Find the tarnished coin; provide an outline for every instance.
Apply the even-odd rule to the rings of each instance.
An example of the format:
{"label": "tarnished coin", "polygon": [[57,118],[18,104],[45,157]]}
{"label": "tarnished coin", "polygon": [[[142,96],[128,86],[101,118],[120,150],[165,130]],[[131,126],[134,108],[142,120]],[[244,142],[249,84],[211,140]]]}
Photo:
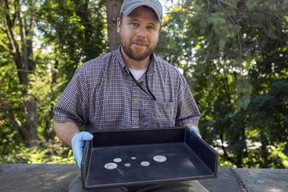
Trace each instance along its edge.
{"label": "tarnished coin", "polygon": [[141,164],[143,166],[149,166],[151,164],[147,161],[142,161]]}
{"label": "tarnished coin", "polygon": [[120,158],[115,158],[113,161],[116,163],[122,162],[122,159]]}
{"label": "tarnished coin", "polygon": [[157,155],[153,157],[153,160],[157,162],[165,162],[167,160],[166,156],[161,155]]}
{"label": "tarnished coin", "polygon": [[112,170],[117,168],[117,164],[115,163],[108,163],[104,165],[105,168],[109,170]]}
{"label": "tarnished coin", "polygon": [[132,165],[129,163],[125,163],[124,166],[126,167],[130,167]]}

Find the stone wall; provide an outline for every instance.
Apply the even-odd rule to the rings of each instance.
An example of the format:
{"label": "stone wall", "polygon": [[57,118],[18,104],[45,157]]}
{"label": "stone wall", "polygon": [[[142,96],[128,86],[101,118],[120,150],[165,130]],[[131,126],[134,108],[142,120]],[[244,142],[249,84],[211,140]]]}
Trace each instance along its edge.
{"label": "stone wall", "polygon": [[[63,165],[59,164],[56,165],[52,164],[0,164],[0,192],[60,192],[67,191],[67,188],[71,179],[80,173],[80,169],[75,165],[67,164]],[[282,169],[233,169],[225,167],[219,167],[218,173],[218,177],[214,179],[199,180],[210,192],[278,192],[288,192],[288,170]]]}

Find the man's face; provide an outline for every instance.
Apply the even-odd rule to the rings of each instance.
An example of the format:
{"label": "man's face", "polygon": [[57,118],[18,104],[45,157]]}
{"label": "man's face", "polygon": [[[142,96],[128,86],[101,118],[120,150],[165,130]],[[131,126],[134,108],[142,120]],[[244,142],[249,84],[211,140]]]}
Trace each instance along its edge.
{"label": "man's face", "polygon": [[161,25],[159,21],[154,14],[154,12],[148,8],[143,7],[139,7],[134,10],[130,15],[126,17],[124,16],[122,20],[118,19],[117,31],[120,35],[121,46],[122,46],[124,52],[129,58],[134,60],[139,61],[143,60],[150,56],[155,49],[158,43]]}

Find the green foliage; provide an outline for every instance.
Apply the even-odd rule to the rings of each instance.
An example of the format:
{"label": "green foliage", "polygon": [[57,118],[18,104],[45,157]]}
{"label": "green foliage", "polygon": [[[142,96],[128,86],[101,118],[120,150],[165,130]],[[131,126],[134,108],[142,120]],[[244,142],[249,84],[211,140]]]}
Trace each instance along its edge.
{"label": "green foliage", "polygon": [[[288,3],[283,1],[222,1],[204,0],[197,1],[187,0],[170,10],[163,25],[165,35],[161,41],[159,49],[165,58],[182,69],[185,76],[191,87],[202,114],[200,126],[204,139],[220,150],[222,165],[228,165],[239,167],[270,167],[287,168],[287,141],[288,135],[287,116],[287,89],[286,85],[288,81],[287,71],[288,67],[287,63],[288,29],[287,17]],[[258,148],[253,148],[254,143],[258,144]]]}
{"label": "green foliage", "polygon": [[[18,83],[16,69],[14,65],[11,65],[12,59],[8,52],[0,46],[0,105],[0,151],[1,157],[3,153],[9,153],[14,147],[18,145],[21,140],[20,136],[19,136],[17,128],[22,125],[21,121],[19,119],[23,118],[23,115],[14,113],[14,111],[18,111],[21,110],[21,94],[20,87]],[[0,36],[4,37],[1,34]]]}
{"label": "green foliage", "polygon": [[69,148],[61,146],[59,142],[57,143],[48,143],[38,144],[38,146],[36,146],[28,148],[22,145],[16,147],[7,154],[2,154],[0,158],[0,162],[9,163],[33,164],[40,164],[44,163],[53,164],[58,164],[75,163],[74,158],[72,154],[72,152]]}
{"label": "green foliage", "polygon": [[[99,55],[106,51],[107,47],[106,42],[107,31],[106,29],[104,0],[90,2],[82,0],[66,0],[61,2],[51,0],[39,1],[20,1],[19,13],[28,24],[33,27],[34,38],[28,40],[33,40],[33,47],[30,47],[33,53],[30,57],[31,61],[35,64],[35,68],[29,74],[29,80],[28,84],[24,86],[20,84],[16,73],[26,70],[17,70],[15,64],[15,55],[10,49],[9,41],[7,32],[9,27],[6,22],[4,13],[8,13],[9,9],[5,9],[4,2],[0,2],[0,82],[1,82],[0,91],[0,153],[3,157],[0,162],[40,162],[57,161],[56,156],[50,158],[45,146],[39,146],[39,144],[33,148],[24,148],[23,144],[25,140],[23,136],[25,120],[25,114],[23,111],[23,103],[31,98],[37,102],[37,131],[40,142],[47,142],[53,140],[55,135],[52,126],[53,108],[58,97],[61,93],[66,85],[70,80],[75,70],[83,62]],[[15,17],[16,11],[12,9],[17,7],[15,1],[9,1],[11,18]],[[20,37],[19,29],[21,23],[15,22],[15,30],[13,30],[15,37]],[[22,154],[23,158],[17,159],[17,153]],[[27,93],[26,97],[22,96],[23,90]],[[68,156],[63,153],[63,157]],[[59,159],[62,154],[58,154]],[[44,158],[41,160],[40,155]]]}
{"label": "green foliage", "polygon": [[45,0],[41,6],[39,19],[37,22],[40,31],[51,48],[54,55],[55,62],[53,65],[53,70],[59,70],[55,72],[63,77],[64,83],[62,89],[64,88],[71,78],[74,72],[83,62],[91,59],[104,53],[108,48],[106,44],[107,34],[105,18],[104,19],[105,11],[105,7],[104,5],[105,1],[101,0],[90,2],[83,0],[66,0],[62,1],[50,0]]}

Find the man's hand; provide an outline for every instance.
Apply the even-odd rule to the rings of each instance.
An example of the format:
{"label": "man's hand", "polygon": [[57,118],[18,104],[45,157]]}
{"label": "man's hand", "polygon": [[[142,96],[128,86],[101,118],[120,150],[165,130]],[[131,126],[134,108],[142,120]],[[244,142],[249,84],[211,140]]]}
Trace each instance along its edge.
{"label": "man's hand", "polygon": [[75,135],[73,137],[71,141],[72,150],[74,158],[76,161],[79,167],[81,167],[81,163],[83,154],[83,150],[85,145],[85,142],[93,139],[93,135],[88,132],[83,131],[83,132],[78,133]]}

